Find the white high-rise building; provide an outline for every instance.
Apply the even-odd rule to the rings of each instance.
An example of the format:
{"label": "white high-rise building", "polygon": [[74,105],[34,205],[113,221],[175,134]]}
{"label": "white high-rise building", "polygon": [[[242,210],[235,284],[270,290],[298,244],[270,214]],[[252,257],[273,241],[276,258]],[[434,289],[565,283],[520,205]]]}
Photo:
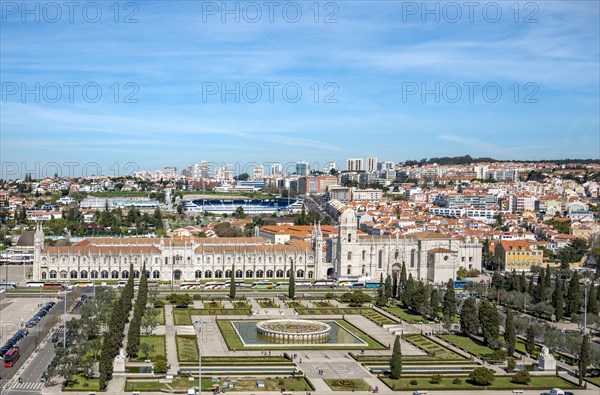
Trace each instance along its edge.
{"label": "white high-rise building", "polygon": [[282,173],[282,165],[279,163],[274,163],[270,165],[270,174],[273,175],[281,175]]}
{"label": "white high-rise building", "polygon": [[377,157],[368,157],[367,160],[367,172],[372,172],[376,170],[377,170],[377,166],[378,162]]}
{"label": "white high-rise building", "polygon": [[264,176],[264,166],[260,164],[256,164],[258,165],[254,165],[253,170],[253,178],[256,179],[262,179]]}
{"label": "white high-rise building", "polygon": [[177,168],[174,166],[165,166],[163,172],[164,175],[167,176],[175,176],[177,173]]}
{"label": "white high-rise building", "polygon": [[361,158],[350,158],[348,159],[347,160],[347,171],[362,171],[363,169],[363,159]]}
{"label": "white high-rise building", "polygon": [[231,164],[226,164],[224,167],[223,174],[223,178],[226,180],[233,180],[234,176],[233,165]]}
{"label": "white high-rise building", "polygon": [[324,172],[328,173],[332,170],[338,169],[337,168],[337,164],[334,162],[328,162],[324,169]]}
{"label": "white high-rise building", "polygon": [[300,161],[296,163],[296,174],[299,176],[305,176],[309,175],[310,171],[310,166],[309,162],[304,161]]}

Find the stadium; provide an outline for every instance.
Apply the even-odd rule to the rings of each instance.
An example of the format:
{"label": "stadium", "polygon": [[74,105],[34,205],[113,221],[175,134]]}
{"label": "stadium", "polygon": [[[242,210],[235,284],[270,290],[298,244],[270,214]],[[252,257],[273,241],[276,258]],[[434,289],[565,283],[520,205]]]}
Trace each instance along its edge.
{"label": "stadium", "polygon": [[245,214],[286,214],[299,212],[302,208],[302,202],[298,200],[283,198],[261,199],[240,198],[236,199],[207,199],[183,200],[182,203],[186,212],[208,212],[216,214],[233,214],[238,207],[242,207]]}

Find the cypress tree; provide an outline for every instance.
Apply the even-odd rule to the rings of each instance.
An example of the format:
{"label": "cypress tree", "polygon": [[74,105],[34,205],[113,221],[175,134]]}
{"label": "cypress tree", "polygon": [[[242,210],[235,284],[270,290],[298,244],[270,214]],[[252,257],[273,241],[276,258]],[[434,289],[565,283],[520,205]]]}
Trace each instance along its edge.
{"label": "cypress tree", "polygon": [[392,280],[390,275],[388,274],[385,281],[385,295],[387,299],[391,298],[393,293],[392,286]]}
{"label": "cypress tree", "polygon": [[565,313],[570,316],[579,313],[582,305],[582,300],[578,276],[577,272],[574,272],[570,280],[567,294],[566,305],[566,309]]}
{"label": "cypress tree", "polygon": [[544,282],[544,288],[545,290],[549,288],[551,286],[552,282],[552,270],[548,265],[546,268]]}
{"label": "cypress tree", "polygon": [[526,335],[526,346],[525,344],[526,352],[531,356],[535,349],[535,340],[536,336],[535,329],[532,325],[527,328]]}
{"label": "cypress tree", "polygon": [[407,281],[407,274],[406,265],[404,261],[403,260],[401,271],[399,285],[399,292],[404,292]]}
{"label": "cypress tree", "polygon": [[232,299],[235,299],[236,295],[235,273],[235,264],[233,264],[232,267],[230,279],[231,283],[230,281],[229,297]]}
{"label": "cypress tree", "polygon": [[452,279],[449,279],[448,283],[447,281],[446,291],[444,295],[442,312],[445,317],[450,323],[456,314],[456,299],[454,289],[454,283]]}
{"label": "cypress tree", "polygon": [[433,288],[430,295],[430,299],[431,315],[433,319],[437,319],[439,315],[440,311],[440,299],[438,290],[435,288]]}
{"label": "cypress tree", "polygon": [[392,297],[394,298],[398,298],[398,273],[396,272],[393,273],[392,292]]}
{"label": "cypress tree", "polygon": [[288,290],[288,297],[293,300],[295,297],[295,273],[294,264],[292,263],[291,265],[289,281]]}
{"label": "cypress tree", "polygon": [[589,336],[586,334],[583,338],[581,345],[579,356],[578,364],[579,370],[579,386],[581,386],[583,379],[587,373],[587,368],[590,363],[590,353]]}
{"label": "cypress tree", "polygon": [[479,308],[479,320],[481,327],[483,337],[486,344],[494,349],[497,345],[500,332],[499,327],[499,314],[495,306],[488,301],[487,300],[483,300]]}
{"label": "cypress tree", "polygon": [[563,284],[561,280],[557,278],[555,288],[552,299],[553,299],[553,304],[555,311],[555,321],[558,322],[563,319],[564,315],[564,305]]}
{"label": "cypress tree", "polygon": [[479,321],[476,302],[475,298],[467,298],[463,304],[460,316],[460,324],[461,330],[464,334],[469,336],[476,335],[479,331]]}
{"label": "cypress tree", "polygon": [[532,298],[533,300],[534,296],[535,286],[534,278],[533,274],[532,274],[529,279],[529,282],[527,287],[527,291]]}
{"label": "cypress tree", "polygon": [[507,353],[510,358],[515,352],[516,338],[516,333],[514,317],[511,309],[508,309],[507,312],[505,327],[504,337],[507,347]]}
{"label": "cypress tree", "polygon": [[412,307],[413,305],[414,294],[416,287],[415,281],[414,280],[412,276],[412,274],[410,274],[404,288],[404,291],[402,297],[402,301],[405,307]]}
{"label": "cypress tree", "polygon": [[526,276],[524,271],[522,271],[520,276],[519,283],[520,292],[524,292],[523,293],[527,292],[527,285]]}
{"label": "cypress tree", "polygon": [[599,311],[597,296],[597,291],[596,286],[595,288],[593,284],[591,284],[589,289],[587,307],[587,312],[591,314],[597,315]]}
{"label": "cypress tree", "polygon": [[390,361],[390,372],[392,379],[400,379],[402,372],[402,353],[401,349],[400,336],[396,336],[393,349],[392,355]]}

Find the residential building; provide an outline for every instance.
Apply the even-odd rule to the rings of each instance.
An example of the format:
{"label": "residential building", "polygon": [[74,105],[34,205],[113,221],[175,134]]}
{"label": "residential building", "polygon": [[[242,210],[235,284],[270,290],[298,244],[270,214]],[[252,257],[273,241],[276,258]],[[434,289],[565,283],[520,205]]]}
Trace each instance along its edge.
{"label": "residential building", "polygon": [[537,249],[537,243],[527,240],[503,240],[495,245],[495,254],[501,261],[506,271],[510,271],[514,270],[519,271],[530,271],[532,266],[543,266],[543,252],[541,249]]}
{"label": "residential building", "polygon": [[352,172],[363,171],[363,159],[361,158],[349,158],[348,160],[347,158],[347,163],[346,170]]}

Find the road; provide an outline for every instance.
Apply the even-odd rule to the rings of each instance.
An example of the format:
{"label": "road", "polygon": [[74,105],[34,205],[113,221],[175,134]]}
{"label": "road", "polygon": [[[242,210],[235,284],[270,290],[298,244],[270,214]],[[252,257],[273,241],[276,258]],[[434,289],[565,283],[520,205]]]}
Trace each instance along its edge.
{"label": "road", "polygon": [[13,378],[18,379],[14,376],[28,361],[34,351],[40,347],[38,355],[32,360],[30,364],[22,375],[23,382],[33,380],[39,384],[41,375],[50,362],[54,354],[54,348],[52,344],[44,341],[46,337],[60,320],[60,316],[64,310],[64,299],[61,299],[35,327],[29,329],[29,334],[16,345],[20,348],[21,357],[13,367],[6,367],[2,364],[0,367],[0,376],[2,379],[0,386],[1,393],[5,395],[4,387],[7,381]]}

